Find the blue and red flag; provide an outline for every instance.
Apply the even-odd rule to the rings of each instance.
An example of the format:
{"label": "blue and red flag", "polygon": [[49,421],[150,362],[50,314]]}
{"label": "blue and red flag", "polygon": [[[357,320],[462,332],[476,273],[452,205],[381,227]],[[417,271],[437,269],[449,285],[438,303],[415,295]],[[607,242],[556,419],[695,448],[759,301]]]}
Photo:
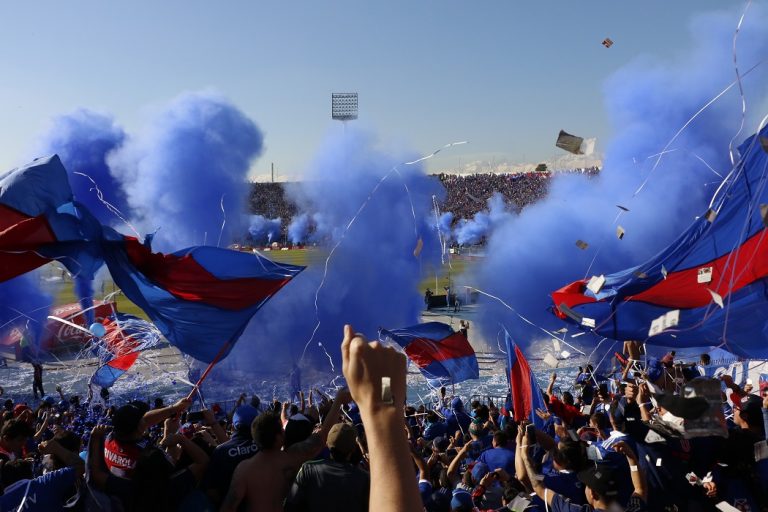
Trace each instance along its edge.
{"label": "blue and red flag", "polygon": [[[644,264],[606,276],[604,286],[596,293],[588,289],[584,280],[571,283],[552,293],[555,314],[568,321],[594,326],[595,334],[618,340],[645,340],[647,344],[675,347],[721,346],[733,353],[746,357],[768,357],[768,273],[768,192],[766,172],[768,168],[768,126],[746,140],[739,148],[740,159],[719,189],[708,208],[675,242]],[[661,332],[651,331],[651,323],[673,310],[680,310],[678,325],[663,325]]]}
{"label": "blue and red flag", "polygon": [[443,385],[460,383],[466,380],[479,378],[479,368],[475,352],[464,335],[460,332],[454,332],[450,326],[439,322],[429,322],[406,328],[389,330],[380,329],[379,334],[380,340],[391,339],[402,347],[409,359],[416,364],[431,386],[438,387]]}
{"label": "blue and red flag", "polygon": [[547,406],[545,402],[538,382],[521,350],[514,342],[508,332],[505,331],[505,341],[507,356],[506,366],[507,376],[510,387],[511,398],[514,421],[519,422],[527,419],[539,428],[543,427],[544,421],[536,415],[536,409],[547,410]]}
{"label": "blue and red flag", "polygon": [[14,169],[0,176],[0,283],[39,267],[55,259],[64,264],[74,274],[90,279],[102,263],[87,244],[88,240],[98,240],[101,236],[99,224],[81,207],[75,203],[65,169],[58,157],[54,155],[50,157],[37,159],[25,166]]}
{"label": "blue and red flag", "polygon": [[153,253],[148,245],[142,244],[135,238],[121,235],[109,228],[104,227],[105,240],[102,246],[103,255],[114,281],[125,295],[145,312],[170,343],[186,354],[206,363],[225,357],[243,331],[253,315],[276,293],[306,267],[276,263],[259,255],[207,246],[193,247],[171,254]]}

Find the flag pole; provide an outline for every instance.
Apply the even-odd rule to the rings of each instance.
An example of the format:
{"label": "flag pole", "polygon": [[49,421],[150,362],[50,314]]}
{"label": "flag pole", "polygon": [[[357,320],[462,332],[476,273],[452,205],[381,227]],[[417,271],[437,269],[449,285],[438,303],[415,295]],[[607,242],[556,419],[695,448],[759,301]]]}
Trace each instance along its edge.
{"label": "flag pole", "polygon": [[190,392],[187,397],[188,400],[191,400],[194,395],[199,389],[202,384],[207,377],[210,372],[215,364],[220,360],[230,345],[230,341],[226,341],[221,347],[219,351],[214,358],[209,364],[198,380],[195,384],[193,388]]}

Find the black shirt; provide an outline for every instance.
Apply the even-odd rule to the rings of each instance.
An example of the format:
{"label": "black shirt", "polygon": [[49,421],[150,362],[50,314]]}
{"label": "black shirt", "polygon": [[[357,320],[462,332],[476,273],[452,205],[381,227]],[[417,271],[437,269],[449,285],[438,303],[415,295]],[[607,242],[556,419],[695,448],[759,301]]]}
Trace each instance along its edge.
{"label": "black shirt", "polygon": [[322,512],[346,511],[353,512],[358,511],[367,512],[370,482],[369,474],[361,469],[349,463],[322,460],[324,461],[311,461],[303,464],[295,479],[286,502],[285,510],[289,512],[313,511]]}

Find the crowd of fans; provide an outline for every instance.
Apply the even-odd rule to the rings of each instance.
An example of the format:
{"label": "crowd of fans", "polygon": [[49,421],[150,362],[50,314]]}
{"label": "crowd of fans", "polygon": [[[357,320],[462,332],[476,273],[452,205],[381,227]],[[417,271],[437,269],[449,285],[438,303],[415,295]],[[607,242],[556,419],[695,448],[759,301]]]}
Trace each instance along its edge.
{"label": "crowd of fans", "polygon": [[[169,510],[336,511],[447,511],[735,510],[768,511],[768,447],[768,381],[758,390],[737,387],[732,380],[705,378],[695,367],[676,365],[672,356],[645,366],[629,360],[621,377],[614,380],[595,374],[590,366],[580,373],[568,392],[555,393],[556,375],[552,375],[533,423],[514,420],[512,401],[465,404],[442,389],[432,405],[406,406],[405,355],[375,343],[369,343],[346,325],[342,344],[343,372],[349,387],[330,397],[316,390],[290,401],[267,403],[242,396],[229,416],[216,407],[189,413],[191,402],[185,398],[170,406],[133,402],[119,406],[84,404],[76,397],[45,398],[34,407],[6,399],[0,429],[0,511],[70,510],[135,511]],[[712,385],[727,390],[712,409],[698,391]],[[722,428],[722,434],[692,435],[693,425]],[[717,420],[709,426],[699,420],[709,415]]]}
{"label": "crowd of fans", "polygon": [[[439,206],[441,211],[454,213],[454,223],[461,219],[471,219],[478,211],[487,210],[487,201],[495,192],[502,193],[510,207],[519,212],[522,208],[539,200],[546,196],[553,172],[529,172],[528,173],[506,174],[479,173],[469,175],[439,174],[433,176],[441,181],[447,192],[445,199]],[[283,219],[281,239],[285,237],[290,220],[298,213],[297,207],[286,198],[283,183],[257,182],[251,184],[249,203],[250,213],[268,218],[279,218]],[[592,176],[599,174],[597,166],[563,171],[557,173],[576,173]]]}

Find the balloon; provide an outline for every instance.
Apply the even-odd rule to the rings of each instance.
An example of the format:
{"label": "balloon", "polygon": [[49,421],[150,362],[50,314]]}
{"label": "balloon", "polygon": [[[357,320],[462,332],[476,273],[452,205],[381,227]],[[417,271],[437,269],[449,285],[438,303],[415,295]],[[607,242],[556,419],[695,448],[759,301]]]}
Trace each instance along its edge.
{"label": "balloon", "polygon": [[106,329],[103,324],[99,323],[94,323],[90,325],[89,329],[92,334],[97,337],[103,337],[106,333]]}

